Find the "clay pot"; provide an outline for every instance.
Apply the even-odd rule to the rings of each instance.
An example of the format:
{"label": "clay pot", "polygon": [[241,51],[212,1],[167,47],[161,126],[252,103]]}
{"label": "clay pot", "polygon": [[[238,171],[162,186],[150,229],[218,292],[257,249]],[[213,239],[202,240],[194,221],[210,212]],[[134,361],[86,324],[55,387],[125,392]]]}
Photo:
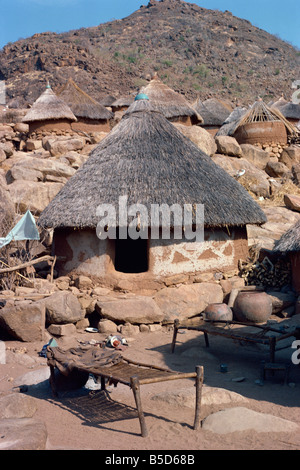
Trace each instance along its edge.
{"label": "clay pot", "polygon": [[216,321],[232,321],[233,318],[233,314],[231,309],[227,304],[223,303],[214,303],[216,304],[211,304],[206,307],[204,311],[204,318],[205,320]]}
{"label": "clay pot", "polygon": [[263,323],[268,320],[272,313],[272,302],[270,296],[264,292],[251,291],[253,292],[240,292],[237,296],[234,303],[233,307],[234,319],[242,322]]}

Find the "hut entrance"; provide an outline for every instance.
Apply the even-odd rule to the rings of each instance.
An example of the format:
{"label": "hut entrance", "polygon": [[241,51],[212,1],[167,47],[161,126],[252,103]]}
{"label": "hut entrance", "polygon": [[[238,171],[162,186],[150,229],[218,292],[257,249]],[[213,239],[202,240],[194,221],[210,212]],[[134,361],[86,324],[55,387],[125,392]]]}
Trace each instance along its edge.
{"label": "hut entrance", "polygon": [[128,273],[140,273],[148,271],[148,240],[138,238],[137,240],[134,240],[128,237],[126,240],[116,238],[115,243],[115,270],[119,272]]}

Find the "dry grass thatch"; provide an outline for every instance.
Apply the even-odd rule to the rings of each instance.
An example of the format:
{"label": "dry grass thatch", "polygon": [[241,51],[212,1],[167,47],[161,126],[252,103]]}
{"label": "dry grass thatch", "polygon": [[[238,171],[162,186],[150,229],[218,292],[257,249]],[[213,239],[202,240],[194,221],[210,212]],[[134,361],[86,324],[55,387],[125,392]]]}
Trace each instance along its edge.
{"label": "dry grass thatch", "polygon": [[141,88],[140,93],[146,94],[150,100],[153,108],[163,114],[168,119],[184,117],[190,117],[193,124],[199,124],[203,123],[203,118],[188,102],[184,96],[174,91],[166,85],[155,75],[148,85]]}
{"label": "dry grass thatch", "polygon": [[224,122],[228,117],[231,113],[232,110],[229,108],[219,100],[214,98],[209,98],[203,102],[199,99],[195,102],[193,106],[196,111],[203,119],[203,126],[222,126]]}
{"label": "dry grass thatch", "polygon": [[300,251],[300,220],[299,220],[288,230],[281,237],[275,244],[274,248],[273,249],[274,252],[286,253],[291,252],[296,252]]}
{"label": "dry grass thatch", "polygon": [[72,121],[77,121],[75,116],[67,104],[54,93],[50,87],[47,87],[45,91],[41,95],[34,103],[31,108],[27,113],[21,121],[27,123],[38,121],[57,120],[66,119]]}
{"label": "dry grass thatch", "polygon": [[283,106],[280,107],[280,111],[285,118],[287,119],[291,119],[300,120],[300,104],[295,104],[291,102],[292,103],[288,103]]}
{"label": "dry grass thatch", "polygon": [[234,132],[236,132],[238,128],[246,124],[251,123],[256,123],[280,121],[283,122],[287,130],[288,134],[296,134],[297,132],[294,126],[290,124],[280,111],[276,108],[271,108],[266,105],[262,100],[258,100],[251,107],[241,118],[237,123]]}
{"label": "dry grass thatch", "polygon": [[105,108],[102,104],[99,103],[91,97],[85,92],[77,86],[75,82],[70,78],[64,86],[57,92],[57,96],[63,100],[70,108],[74,114],[77,118],[81,118],[95,120],[108,120],[113,117],[113,113]]}
{"label": "dry grass thatch", "polygon": [[161,114],[153,109],[149,100],[140,100],[135,102],[119,122],[91,153],[87,161],[65,185],[40,216],[39,224],[45,227],[61,228],[74,227],[72,228],[96,227],[99,220],[96,214],[97,207],[101,204],[112,204],[118,214],[119,196],[128,196],[128,206],[138,203],[143,204],[150,214],[151,204],[179,204],[182,208],[183,204],[203,204],[205,212],[205,226],[210,227],[233,226],[244,226],[248,224],[260,224],[266,222],[265,215],[259,206],[241,185],[216,164]]}

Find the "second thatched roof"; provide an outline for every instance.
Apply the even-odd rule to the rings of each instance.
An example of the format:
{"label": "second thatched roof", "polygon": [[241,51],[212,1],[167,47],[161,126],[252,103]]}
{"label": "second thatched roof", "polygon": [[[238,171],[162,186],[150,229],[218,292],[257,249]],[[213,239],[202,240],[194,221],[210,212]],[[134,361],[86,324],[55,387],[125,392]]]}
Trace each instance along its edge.
{"label": "second thatched roof", "polygon": [[113,117],[113,113],[105,108],[102,104],[99,103],[90,96],[85,92],[70,78],[57,94],[70,108],[76,117],[79,118],[94,120],[108,120]]}
{"label": "second thatched roof", "polygon": [[195,102],[193,106],[196,111],[203,119],[203,126],[222,126],[224,122],[228,117],[232,111],[229,107],[224,104],[219,100],[215,98],[210,98],[202,102],[199,98],[196,102]]}
{"label": "second thatched roof", "polygon": [[279,240],[275,242],[274,248],[273,251],[283,253],[296,252],[300,251],[300,220],[299,220],[288,230],[283,234]]}
{"label": "second thatched roof", "polygon": [[60,98],[55,94],[49,85],[47,85],[46,89],[34,103],[30,109],[26,114],[22,120],[22,122],[28,123],[37,121],[58,120],[66,119],[72,121],[78,121],[69,106]]}
{"label": "second thatched roof", "polygon": [[165,84],[155,75],[154,76],[147,86],[145,86],[140,89],[140,93],[147,95],[151,101],[152,107],[163,114],[168,119],[184,117],[190,117],[193,124],[199,124],[203,123],[203,118],[189,103],[184,96],[176,92]]}
{"label": "second thatched roof", "polygon": [[110,204],[115,208],[118,217],[119,196],[128,196],[128,206],[139,203],[144,205],[150,214],[152,204],[178,204],[182,207],[186,204],[204,204],[205,227],[242,226],[249,224],[260,224],[266,222],[265,215],[259,206],[244,188],[186,137],[160,113],[152,109],[150,100],[140,100],[133,103],[121,120],[91,153],[87,161],[66,184],[43,212],[39,221],[40,226],[56,228],[95,228],[100,220],[97,216],[97,207],[102,204]]}

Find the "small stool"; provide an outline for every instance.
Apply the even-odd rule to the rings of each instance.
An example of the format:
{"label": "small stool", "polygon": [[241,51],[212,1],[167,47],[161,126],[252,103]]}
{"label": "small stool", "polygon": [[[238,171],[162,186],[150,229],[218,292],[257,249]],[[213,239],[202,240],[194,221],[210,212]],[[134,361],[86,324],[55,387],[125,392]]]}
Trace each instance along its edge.
{"label": "small stool", "polygon": [[262,361],[262,380],[266,380],[266,375],[267,371],[271,371],[272,376],[274,376],[274,373],[279,371],[284,372],[284,384],[288,384],[290,366],[289,364],[277,363],[267,363],[264,361]]}

